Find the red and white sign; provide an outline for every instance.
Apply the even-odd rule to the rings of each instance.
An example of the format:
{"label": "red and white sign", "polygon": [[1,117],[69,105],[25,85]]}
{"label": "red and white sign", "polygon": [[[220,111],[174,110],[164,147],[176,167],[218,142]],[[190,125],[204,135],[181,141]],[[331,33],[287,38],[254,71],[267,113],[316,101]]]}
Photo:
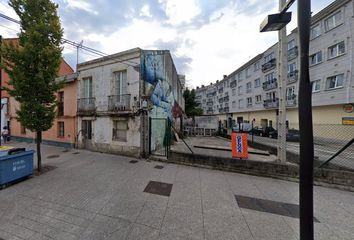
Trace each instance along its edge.
{"label": "red and white sign", "polygon": [[248,157],[248,144],[247,137],[248,137],[246,133],[232,133],[231,137],[232,151],[232,157],[244,159],[247,159]]}

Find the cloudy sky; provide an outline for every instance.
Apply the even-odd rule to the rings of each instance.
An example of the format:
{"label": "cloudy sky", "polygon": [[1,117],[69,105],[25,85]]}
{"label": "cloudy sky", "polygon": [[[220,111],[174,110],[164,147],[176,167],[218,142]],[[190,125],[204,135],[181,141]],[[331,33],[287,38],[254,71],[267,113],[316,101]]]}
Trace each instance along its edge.
{"label": "cloudy sky", "polygon": [[[191,88],[203,84],[208,84],[222,78],[223,74],[229,74],[250,59],[265,50],[277,41],[277,32],[259,33],[259,25],[267,14],[276,13],[278,8],[278,0],[123,0],[97,0],[93,1],[77,0],[55,0],[58,5],[65,38],[78,42],[83,41],[84,45],[101,51],[110,54],[136,47],[147,49],[165,49],[170,50],[173,56],[178,73],[186,75],[187,83]],[[4,37],[15,37],[19,27],[4,19],[0,19],[0,34]],[[75,69],[76,61],[76,48],[64,44],[64,56],[68,63]],[[334,0],[312,0],[312,12],[316,13]],[[8,7],[7,0],[0,0],[0,12],[17,19],[16,14]],[[296,2],[290,9],[293,13],[293,20],[288,26],[288,32],[296,27]],[[80,62],[98,57],[91,53],[80,51]]]}

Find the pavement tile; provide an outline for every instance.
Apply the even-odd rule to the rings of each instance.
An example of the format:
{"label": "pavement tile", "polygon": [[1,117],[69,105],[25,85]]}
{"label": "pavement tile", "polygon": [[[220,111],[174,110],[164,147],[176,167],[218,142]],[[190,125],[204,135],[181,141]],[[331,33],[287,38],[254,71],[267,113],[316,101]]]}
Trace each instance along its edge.
{"label": "pavement tile", "polygon": [[126,239],[129,240],[157,240],[159,237],[159,230],[143,225],[138,224],[134,224],[131,231],[128,235]]}

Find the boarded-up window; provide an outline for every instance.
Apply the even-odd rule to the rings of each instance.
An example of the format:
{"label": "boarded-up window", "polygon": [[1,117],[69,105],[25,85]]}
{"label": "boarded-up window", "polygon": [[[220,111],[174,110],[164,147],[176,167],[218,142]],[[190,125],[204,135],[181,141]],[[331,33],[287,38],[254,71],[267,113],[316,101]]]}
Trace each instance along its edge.
{"label": "boarded-up window", "polygon": [[58,137],[64,137],[65,133],[64,126],[64,122],[58,122]]}
{"label": "boarded-up window", "polygon": [[121,141],[126,142],[127,140],[128,122],[127,120],[114,120],[113,122],[112,139],[114,141]]}

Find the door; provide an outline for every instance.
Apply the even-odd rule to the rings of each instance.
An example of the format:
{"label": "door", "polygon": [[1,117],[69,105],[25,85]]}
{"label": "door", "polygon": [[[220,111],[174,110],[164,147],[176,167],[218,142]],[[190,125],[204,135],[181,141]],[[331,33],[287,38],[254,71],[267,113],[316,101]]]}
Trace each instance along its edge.
{"label": "door", "polygon": [[92,120],[82,120],[82,129],[83,143],[83,147],[86,149],[90,149],[92,146]]}

